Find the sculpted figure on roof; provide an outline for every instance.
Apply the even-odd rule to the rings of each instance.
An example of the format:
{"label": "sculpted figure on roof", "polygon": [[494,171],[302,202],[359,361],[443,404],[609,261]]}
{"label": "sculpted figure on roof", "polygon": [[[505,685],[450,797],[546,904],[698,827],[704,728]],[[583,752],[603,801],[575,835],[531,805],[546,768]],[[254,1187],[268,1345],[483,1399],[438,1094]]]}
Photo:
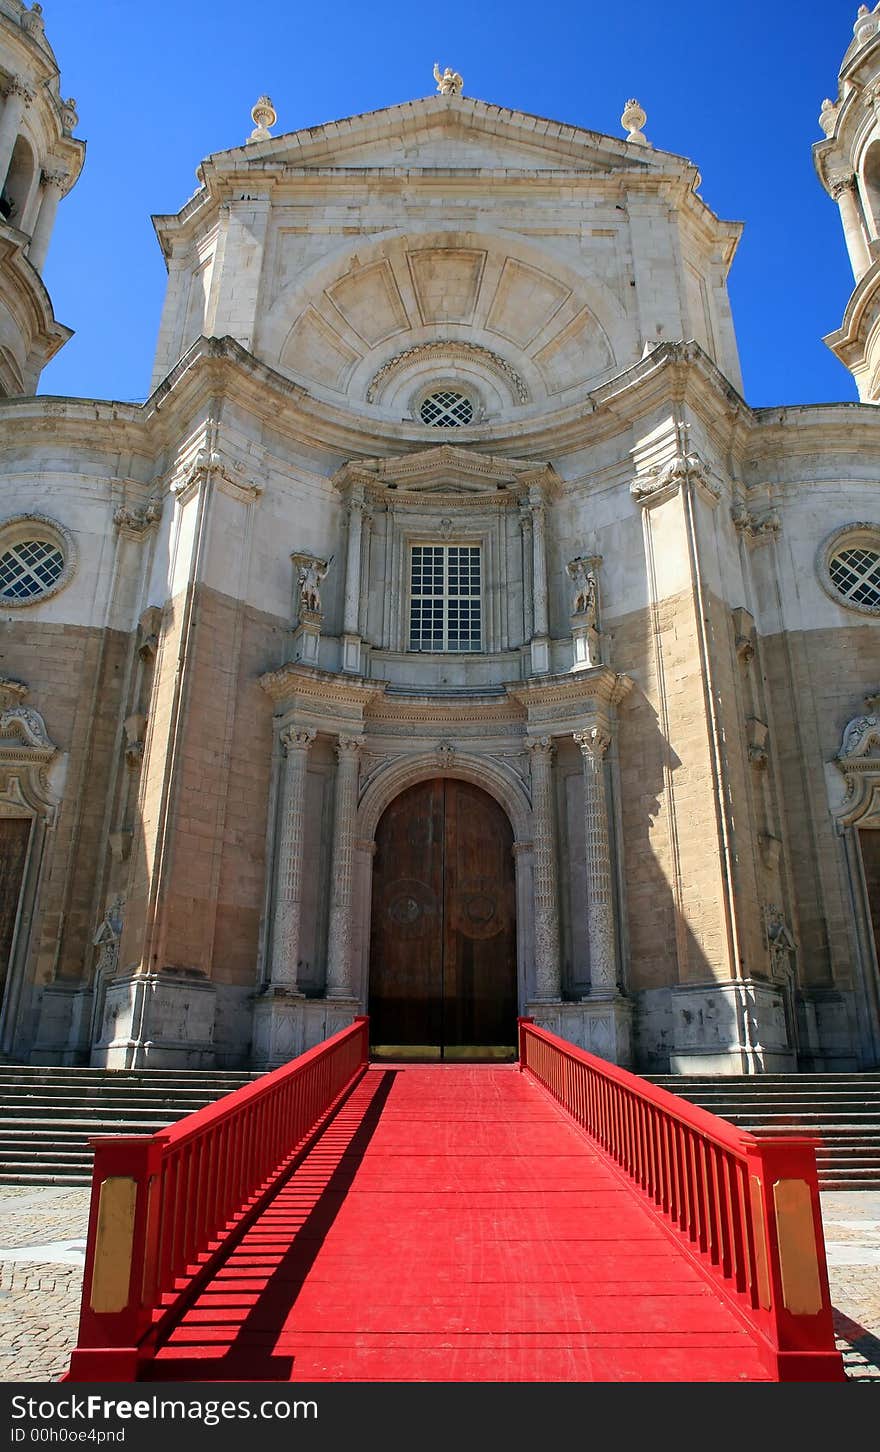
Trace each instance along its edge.
{"label": "sculpted figure on roof", "polygon": [[453,72],[449,66],[441,73],[439,63],[435,61],[433,71],[434,77],[437,83],[439,93],[445,95],[461,95],[463,86],[463,78],[459,73]]}

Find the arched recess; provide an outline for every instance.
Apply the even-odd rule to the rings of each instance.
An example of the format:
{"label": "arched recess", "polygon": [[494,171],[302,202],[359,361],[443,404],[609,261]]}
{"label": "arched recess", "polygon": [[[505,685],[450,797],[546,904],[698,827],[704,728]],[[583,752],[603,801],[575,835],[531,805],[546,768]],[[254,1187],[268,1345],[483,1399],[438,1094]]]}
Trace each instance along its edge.
{"label": "arched recess", "polygon": [[859,191],[863,214],[869,237],[874,238],[880,237],[880,140],[875,140],[867,147],[862,162]]}
{"label": "arched recess", "polygon": [[433,778],[451,778],[469,782],[493,797],[505,813],[512,827],[516,909],[516,949],[518,1006],[521,1013],[528,998],[527,969],[534,956],[533,919],[532,813],[530,800],[524,785],[513,769],[493,760],[441,750],[437,752],[424,752],[383,765],[367,781],[359,803],[355,844],[355,923],[353,975],[357,994],[365,1008],[368,1001],[372,898],[372,872],[377,827],[383,814],[393,800],[410,787]]}
{"label": "arched recess", "polygon": [[[600,278],[579,272],[549,246],[539,247],[507,234],[480,231],[446,232],[411,227],[370,241],[362,238],[339,247],[302,273],[276,296],[260,324],[255,346],[259,356],[325,397],[370,407],[378,375],[399,355],[442,341],[472,346],[474,367],[482,352],[521,379],[532,405],[563,395],[637,359],[634,325],[616,295]],[[523,404],[515,396],[510,405],[512,413]]]}
{"label": "arched recess", "polygon": [[3,191],[4,207],[9,209],[4,219],[17,229],[22,230],[27,205],[30,198],[36,177],[37,163],[32,146],[25,136],[19,135],[15,143]]}
{"label": "arched recess", "polygon": [[11,1052],[21,1011],[31,933],[49,836],[55,825],[59,801],[49,776],[58,754],[48,735],[42,718],[36,710],[22,704],[28,689],[21,683],[4,677],[0,679],[0,839],[7,870],[0,872],[5,881],[3,917],[2,1007],[0,1011],[0,1052]]}
{"label": "arched recess", "polygon": [[880,695],[866,698],[867,713],[850,721],[844,730],[841,747],[834,764],[843,778],[843,793],[832,800],[832,813],[838,834],[843,838],[849,887],[858,947],[857,964],[857,990],[861,999],[859,1016],[862,1068],[880,1065]]}

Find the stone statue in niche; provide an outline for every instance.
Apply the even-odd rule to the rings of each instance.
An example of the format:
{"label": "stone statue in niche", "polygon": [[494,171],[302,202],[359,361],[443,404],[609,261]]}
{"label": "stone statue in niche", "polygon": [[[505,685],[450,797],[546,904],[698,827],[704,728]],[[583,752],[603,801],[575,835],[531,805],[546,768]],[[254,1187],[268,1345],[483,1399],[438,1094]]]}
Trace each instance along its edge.
{"label": "stone statue in niche", "polygon": [[601,556],[595,554],[576,558],[567,563],[567,572],[574,585],[571,619],[573,649],[572,670],[590,669],[601,664],[601,647],[598,626],[599,601],[597,568],[601,561]]}
{"label": "stone statue in niche", "polygon": [[299,571],[298,576],[300,611],[317,615],[321,614],[321,600],[320,593],[321,585],[329,570],[332,559],[328,561],[306,556],[295,556]]}
{"label": "stone statue in niche", "polygon": [[110,905],[93,938],[93,945],[98,951],[96,971],[111,977],[115,971],[123,925],[125,900],[123,896],[117,895]]}
{"label": "stone statue in niche", "polygon": [[574,595],[572,609],[572,615],[587,616],[587,623],[591,626],[595,627],[598,610],[597,580],[595,570],[589,567],[591,562],[584,558],[580,557],[569,562],[567,572],[574,583]]}

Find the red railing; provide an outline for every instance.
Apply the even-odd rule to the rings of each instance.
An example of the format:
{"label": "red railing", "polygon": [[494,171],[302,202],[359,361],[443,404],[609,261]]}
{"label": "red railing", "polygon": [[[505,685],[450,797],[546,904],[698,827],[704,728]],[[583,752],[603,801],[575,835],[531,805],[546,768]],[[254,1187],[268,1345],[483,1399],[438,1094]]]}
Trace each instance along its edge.
{"label": "red railing", "polygon": [[154,1354],[157,1339],[209,1277],[232,1242],[256,1217],[322,1122],[365,1069],[369,1054],[368,1020],[362,1019],[289,1063],[152,1136],[95,1137],[92,1192],[78,1340],[66,1381],[135,1381],[139,1367]]}
{"label": "red railing", "polygon": [[667,1224],[674,1228],[738,1313],[754,1331],[770,1373],[779,1381],[845,1381],[842,1359],[835,1347],[815,1161],[815,1140],[797,1136],[763,1141],[629,1072],[578,1049],[526,1019],[520,1019],[520,1067],[534,1077],[621,1168]]}

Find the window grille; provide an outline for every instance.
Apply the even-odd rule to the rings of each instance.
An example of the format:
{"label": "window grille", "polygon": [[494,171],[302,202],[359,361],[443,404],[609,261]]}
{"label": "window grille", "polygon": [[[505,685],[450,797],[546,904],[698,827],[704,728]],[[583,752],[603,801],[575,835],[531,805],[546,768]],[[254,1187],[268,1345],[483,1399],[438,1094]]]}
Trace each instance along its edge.
{"label": "window grille", "polygon": [[458,427],[473,422],[474,410],[472,402],[466,395],[448,390],[433,392],[423,400],[419,411],[421,419],[427,425],[441,427]]}
{"label": "window grille", "polygon": [[839,551],[830,559],[828,567],[831,581],[841,596],[850,603],[871,609],[880,609],[880,552],[871,548],[855,547]]}
{"label": "window grille", "polygon": [[9,600],[24,600],[34,598],[48,591],[64,571],[64,556],[57,546],[45,540],[22,540],[7,548],[0,556],[0,597]]}
{"label": "window grille", "polygon": [[467,652],[481,650],[481,551],[479,546],[445,545],[418,545],[411,548],[410,651]]}

